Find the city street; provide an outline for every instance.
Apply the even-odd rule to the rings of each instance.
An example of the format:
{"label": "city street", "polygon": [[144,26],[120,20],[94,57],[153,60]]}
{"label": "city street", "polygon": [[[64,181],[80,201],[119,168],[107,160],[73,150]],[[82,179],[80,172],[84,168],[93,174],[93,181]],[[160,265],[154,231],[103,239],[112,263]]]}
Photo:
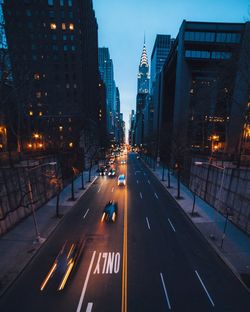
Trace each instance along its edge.
{"label": "city street", "polygon": [[[219,257],[184,214],[177,204],[151,172],[134,153],[129,153],[126,164],[119,164],[125,156],[116,159],[117,174],[115,178],[100,176],[63,220],[21,275],[0,300],[0,310],[5,312],[20,311],[30,312],[37,311],[64,311],[71,312],[90,311],[113,312],[120,311],[124,312],[153,311],[203,312],[207,311],[248,312],[250,305],[250,295],[240,282]],[[40,289],[65,241],[75,241],[83,240],[83,250],[63,290],[57,291],[58,283],[51,278],[44,289]],[[111,199],[118,203],[118,212],[115,222],[101,222],[104,205]],[[120,173],[126,175],[126,186],[117,186],[117,177]]]}

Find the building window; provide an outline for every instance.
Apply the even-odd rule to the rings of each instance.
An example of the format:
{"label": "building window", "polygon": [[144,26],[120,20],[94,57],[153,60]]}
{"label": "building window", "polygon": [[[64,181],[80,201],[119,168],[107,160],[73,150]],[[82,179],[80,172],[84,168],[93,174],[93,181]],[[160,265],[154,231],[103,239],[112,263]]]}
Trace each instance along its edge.
{"label": "building window", "polygon": [[68,51],[68,46],[66,45],[64,45],[63,48],[64,51]]}
{"label": "building window", "polygon": [[240,34],[236,33],[217,33],[216,36],[216,42],[233,43],[239,43],[240,41]]}
{"label": "building window", "polygon": [[68,0],[68,6],[71,7],[72,5],[72,0]]}
{"label": "building window", "polygon": [[48,4],[49,6],[53,6],[54,4],[54,0],[48,0]]}
{"label": "building window", "polygon": [[55,30],[57,27],[55,23],[50,23],[50,29]]}
{"label": "building window", "polygon": [[69,11],[69,18],[73,18],[73,12],[71,11]]}
{"label": "building window", "polygon": [[33,111],[29,111],[29,116],[33,116]]}
{"label": "building window", "polygon": [[64,6],[64,0],[60,0],[60,6]]}
{"label": "building window", "polygon": [[53,18],[54,16],[54,11],[50,10],[49,13],[49,17]]}
{"label": "building window", "polygon": [[187,41],[198,41],[209,42],[213,42],[215,39],[215,33],[211,32],[198,32],[186,31],[185,34],[184,39]]}
{"label": "building window", "polygon": [[230,59],[232,54],[231,52],[219,51],[213,51],[211,55],[211,58],[214,59]]}
{"label": "building window", "polygon": [[70,35],[70,40],[73,41],[74,39],[74,35]]}
{"label": "building window", "polygon": [[66,30],[66,24],[64,23],[62,23],[62,30]]}
{"label": "building window", "polygon": [[67,90],[68,89],[70,88],[70,84],[68,82],[66,85]]}
{"label": "building window", "polygon": [[74,51],[76,50],[75,46],[71,46],[71,50]]}
{"label": "building window", "polygon": [[40,80],[40,75],[37,73],[34,74],[34,79],[36,80]]}
{"label": "building window", "polygon": [[66,41],[67,39],[67,35],[64,34],[63,36],[63,40]]}
{"label": "building window", "polygon": [[65,16],[65,12],[63,11],[61,11],[61,17],[64,18]]}
{"label": "building window", "polygon": [[43,114],[40,110],[39,115],[40,116],[44,115]]}
{"label": "building window", "polygon": [[72,30],[74,30],[74,24],[72,23],[69,24],[69,29]]}
{"label": "building window", "polygon": [[52,36],[52,40],[57,40],[57,37],[54,33]]}
{"label": "building window", "polygon": [[31,10],[26,10],[26,15],[28,16],[32,16]]}
{"label": "building window", "polygon": [[56,45],[52,45],[52,50],[54,51],[58,51],[58,46]]}
{"label": "building window", "polygon": [[42,96],[42,95],[41,91],[37,91],[39,92],[36,92],[36,98],[41,98]]}
{"label": "building window", "polygon": [[210,52],[208,51],[202,51],[190,50],[186,50],[185,53],[185,57],[188,58],[201,58],[206,59],[210,58]]}
{"label": "building window", "polygon": [[77,88],[77,84],[74,84],[74,88],[76,89]]}

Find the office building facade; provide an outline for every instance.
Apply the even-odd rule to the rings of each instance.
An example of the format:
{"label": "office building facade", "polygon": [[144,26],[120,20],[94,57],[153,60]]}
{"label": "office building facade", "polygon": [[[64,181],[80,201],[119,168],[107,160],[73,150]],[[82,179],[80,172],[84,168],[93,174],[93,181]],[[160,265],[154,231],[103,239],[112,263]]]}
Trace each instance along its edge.
{"label": "office building facade", "polygon": [[240,147],[246,112],[249,100],[249,92],[247,80],[250,74],[245,62],[249,62],[249,44],[250,40],[249,33],[249,23],[219,23],[191,22],[183,21],[178,35],[162,70],[160,84],[159,126],[161,154],[165,155],[169,152],[169,148],[178,145],[179,149],[188,150],[211,153],[222,152],[231,155],[236,154]]}

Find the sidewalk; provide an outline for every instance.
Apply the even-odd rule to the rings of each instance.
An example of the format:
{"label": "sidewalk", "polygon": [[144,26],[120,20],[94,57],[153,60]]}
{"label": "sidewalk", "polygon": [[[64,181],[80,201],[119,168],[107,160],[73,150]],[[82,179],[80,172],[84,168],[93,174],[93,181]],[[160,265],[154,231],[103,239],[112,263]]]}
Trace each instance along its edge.
{"label": "sidewalk", "polygon": [[[14,281],[24,269],[34,256],[42,244],[36,242],[36,233],[32,216],[32,215],[22,221],[16,226],[0,238],[0,297]],[[63,189],[60,195],[59,210],[60,215],[65,216],[74,206],[95,180],[97,166],[93,166],[91,173],[91,182],[87,182],[89,179],[89,171],[84,172],[84,182],[85,189],[80,191],[81,185],[81,175],[74,181],[74,187],[75,201],[69,200],[71,197],[71,183]],[[56,218],[56,198],[53,198],[43,206],[36,210],[36,217],[40,235],[45,241],[56,228],[63,218]]]}
{"label": "sidewalk", "polygon": [[[161,182],[170,194],[175,200],[193,223],[199,230],[222,259],[231,269],[240,280],[250,289],[250,237],[234,225],[229,219],[226,225],[226,218],[218,212],[214,208],[197,196],[193,215],[192,216],[193,203],[194,199],[193,194],[189,189],[182,184],[180,184],[180,195],[181,199],[177,199],[177,180],[174,176],[170,174],[170,184],[171,188],[167,188],[168,184],[167,169],[164,169],[164,181],[162,181],[163,169],[160,165],[153,169],[143,160],[148,167]],[[225,236],[223,234],[225,229]]]}

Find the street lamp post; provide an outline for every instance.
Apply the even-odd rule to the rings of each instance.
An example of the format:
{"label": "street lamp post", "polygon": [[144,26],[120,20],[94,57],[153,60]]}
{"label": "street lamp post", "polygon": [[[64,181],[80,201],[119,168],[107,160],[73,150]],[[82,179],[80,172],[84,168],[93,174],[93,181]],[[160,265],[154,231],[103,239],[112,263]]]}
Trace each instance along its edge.
{"label": "street lamp post", "polygon": [[[30,176],[29,175],[28,184],[28,190],[30,198],[31,203],[32,215],[35,228],[36,236],[36,240],[35,242],[39,243],[43,243],[45,240],[45,238],[41,237],[40,234],[38,227],[34,205],[33,194],[30,180]],[[47,163],[39,165],[29,169],[27,168],[24,169],[29,173],[33,170],[46,165],[56,165],[56,162],[49,162],[51,163]]]}

